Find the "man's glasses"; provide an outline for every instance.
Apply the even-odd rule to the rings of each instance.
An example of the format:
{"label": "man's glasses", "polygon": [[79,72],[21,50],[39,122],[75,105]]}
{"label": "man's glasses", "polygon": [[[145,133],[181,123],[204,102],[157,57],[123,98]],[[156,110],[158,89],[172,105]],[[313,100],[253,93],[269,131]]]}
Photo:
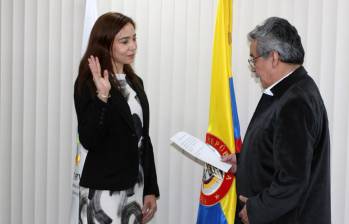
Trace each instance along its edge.
{"label": "man's glasses", "polygon": [[256,57],[250,56],[250,59],[249,57],[248,62],[252,70],[256,69],[255,68],[255,64],[258,58],[262,57],[264,55],[260,55]]}

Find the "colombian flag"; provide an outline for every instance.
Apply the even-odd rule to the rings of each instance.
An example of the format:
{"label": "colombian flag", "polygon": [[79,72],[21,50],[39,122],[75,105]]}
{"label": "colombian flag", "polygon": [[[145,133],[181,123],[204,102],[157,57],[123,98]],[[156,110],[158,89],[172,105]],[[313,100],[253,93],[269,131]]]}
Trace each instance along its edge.
{"label": "colombian flag", "polygon": [[[231,67],[232,39],[232,0],[218,0],[218,3],[214,41],[213,52],[210,105],[209,122],[208,130],[206,136],[206,143],[211,145],[221,156],[232,153],[239,152],[241,147],[241,140],[236,105]],[[236,191],[235,176],[231,173],[225,173],[210,165],[206,164],[204,169],[197,222],[199,224],[234,224],[237,195],[236,197]]]}

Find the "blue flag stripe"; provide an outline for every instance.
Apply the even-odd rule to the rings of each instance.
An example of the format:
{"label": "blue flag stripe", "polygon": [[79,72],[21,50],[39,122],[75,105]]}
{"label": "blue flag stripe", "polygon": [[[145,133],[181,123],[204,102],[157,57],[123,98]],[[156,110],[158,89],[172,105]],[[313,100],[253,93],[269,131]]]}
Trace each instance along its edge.
{"label": "blue flag stripe", "polygon": [[227,224],[227,221],[219,203],[216,204],[212,206],[207,206],[199,205],[198,214],[197,224],[205,224],[209,223],[216,224]]}

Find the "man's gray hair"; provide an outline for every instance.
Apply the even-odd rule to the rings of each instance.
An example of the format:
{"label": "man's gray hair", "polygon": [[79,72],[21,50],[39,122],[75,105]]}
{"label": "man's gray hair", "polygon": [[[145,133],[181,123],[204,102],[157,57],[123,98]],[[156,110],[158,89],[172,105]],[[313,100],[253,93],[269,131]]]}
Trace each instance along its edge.
{"label": "man's gray hair", "polygon": [[281,61],[286,63],[299,64],[303,64],[304,60],[304,50],[301,41],[301,39],[295,27],[290,24],[287,20],[281,18],[275,17],[270,17],[261,25],[259,25],[248,34],[248,40],[251,42],[256,40],[257,46],[257,53],[263,57],[267,57],[270,52],[275,51],[279,53]]}

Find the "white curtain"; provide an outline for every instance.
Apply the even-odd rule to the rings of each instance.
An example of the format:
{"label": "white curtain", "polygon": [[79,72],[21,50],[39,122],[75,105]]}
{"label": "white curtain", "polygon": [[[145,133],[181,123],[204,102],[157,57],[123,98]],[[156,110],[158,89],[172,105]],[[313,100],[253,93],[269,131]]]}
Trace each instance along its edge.
{"label": "white curtain", "polygon": [[[0,223],[22,224],[68,224],[71,195],[72,175],[76,142],[76,119],[73,104],[73,82],[76,76],[80,57],[85,0],[0,0],[0,198]],[[98,14],[112,10],[122,12],[136,20],[139,49],[135,65],[136,72],[144,79],[151,110],[151,136],[153,141],[161,196],[158,202],[158,213],[152,223],[184,224],[195,223],[201,179],[202,168],[171,147],[169,139],[176,131],[184,130],[203,139],[207,128],[208,116],[212,41],[216,7],[216,0],[98,0]],[[286,18],[298,28],[306,51],[305,66],[318,85],[327,107],[330,125],[332,150],[332,223],[337,224],[349,223],[349,141],[349,76],[347,70],[349,46],[349,13],[349,0],[233,0],[233,70],[235,78],[235,88],[242,135],[245,131],[261,93],[258,83],[253,79],[247,65],[249,49],[245,35],[268,16],[278,16]]]}
{"label": "white curtain", "polygon": [[22,224],[51,223],[67,223],[70,205],[73,158],[72,153],[75,141],[74,137],[76,126],[71,122],[75,119],[72,96],[73,82],[80,56],[84,5],[84,1],[58,0],[1,0],[1,42],[0,46],[1,50],[0,113],[0,203],[0,223]]}

